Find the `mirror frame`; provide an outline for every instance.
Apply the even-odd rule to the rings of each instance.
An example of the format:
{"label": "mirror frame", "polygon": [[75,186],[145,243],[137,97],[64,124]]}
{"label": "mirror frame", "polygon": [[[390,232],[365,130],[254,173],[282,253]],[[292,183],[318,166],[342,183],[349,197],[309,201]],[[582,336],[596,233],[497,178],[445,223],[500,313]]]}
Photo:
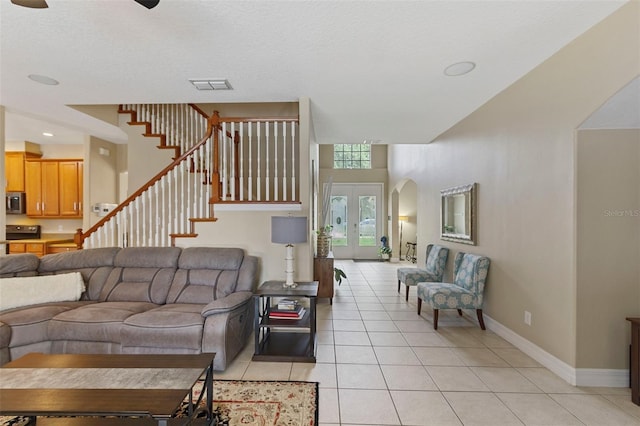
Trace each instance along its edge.
{"label": "mirror frame", "polygon": [[[477,183],[464,185],[442,190],[441,191],[441,233],[440,238],[443,240],[472,245],[477,245],[476,233],[477,229],[476,222]],[[445,216],[446,200],[450,197],[461,194],[465,195],[465,222],[469,231],[467,234],[462,234],[447,232],[445,230]]]}

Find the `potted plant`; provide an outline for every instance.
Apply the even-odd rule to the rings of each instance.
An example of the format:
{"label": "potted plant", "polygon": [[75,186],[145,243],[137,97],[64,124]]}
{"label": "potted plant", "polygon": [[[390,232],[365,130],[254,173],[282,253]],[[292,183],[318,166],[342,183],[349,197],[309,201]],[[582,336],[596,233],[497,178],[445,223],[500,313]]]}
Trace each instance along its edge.
{"label": "potted plant", "polygon": [[345,278],[346,280],[347,277],[345,273],[342,269],[335,267],[334,268],[334,276],[335,280],[338,284],[339,286],[341,283],[343,278]]}
{"label": "potted plant", "polygon": [[380,240],[381,241],[381,245],[379,248],[379,255],[381,259],[385,260],[389,260],[391,256],[392,252],[391,248],[388,244],[388,240],[386,236],[382,236]]}
{"label": "potted plant", "polygon": [[381,246],[379,249],[379,253],[380,257],[384,260],[389,260],[391,256],[392,252],[392,250],[390,247],[386,246]]}

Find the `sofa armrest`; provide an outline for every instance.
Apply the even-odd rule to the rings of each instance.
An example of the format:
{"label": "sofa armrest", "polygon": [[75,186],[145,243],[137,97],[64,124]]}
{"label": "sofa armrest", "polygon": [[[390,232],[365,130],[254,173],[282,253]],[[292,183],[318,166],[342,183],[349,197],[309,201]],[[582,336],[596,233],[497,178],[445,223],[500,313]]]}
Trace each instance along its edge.
{"label": "sofa armrest", "polygon": [[206,305],[201,311],[201,315],[205,317],[217,314],[228,312],[248,302],[252,298],[253,294],[252,292],[245,291],[241,292],[235,292],[221,299],[215,300]]}

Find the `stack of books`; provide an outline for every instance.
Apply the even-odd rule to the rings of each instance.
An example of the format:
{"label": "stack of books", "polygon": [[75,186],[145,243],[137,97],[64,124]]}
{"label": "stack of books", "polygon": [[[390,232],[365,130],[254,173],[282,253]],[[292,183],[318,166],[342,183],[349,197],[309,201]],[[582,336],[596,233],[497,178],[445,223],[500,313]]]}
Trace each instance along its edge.
{"label": "stack of books", "polygon": [[299,304],[297,300],[293,299],[281,299],[276,306],[271,307],[269,314],[269,318],[276,319],[291,319],[295,320],[300,319],[304,316],[305,312],[305,308]]}

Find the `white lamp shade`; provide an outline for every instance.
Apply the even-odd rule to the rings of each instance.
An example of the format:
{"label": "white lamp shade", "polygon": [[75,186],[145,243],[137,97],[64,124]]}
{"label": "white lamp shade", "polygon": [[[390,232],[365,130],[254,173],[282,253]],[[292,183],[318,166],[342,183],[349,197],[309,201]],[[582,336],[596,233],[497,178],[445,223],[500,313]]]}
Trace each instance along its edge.
{"label": "white lamp shade", "polygon": [[294,244],[307,242],[308,235],[307,224],[307,217],[289,216],[272,216],[271,221],[271,242],[279,244]]}

